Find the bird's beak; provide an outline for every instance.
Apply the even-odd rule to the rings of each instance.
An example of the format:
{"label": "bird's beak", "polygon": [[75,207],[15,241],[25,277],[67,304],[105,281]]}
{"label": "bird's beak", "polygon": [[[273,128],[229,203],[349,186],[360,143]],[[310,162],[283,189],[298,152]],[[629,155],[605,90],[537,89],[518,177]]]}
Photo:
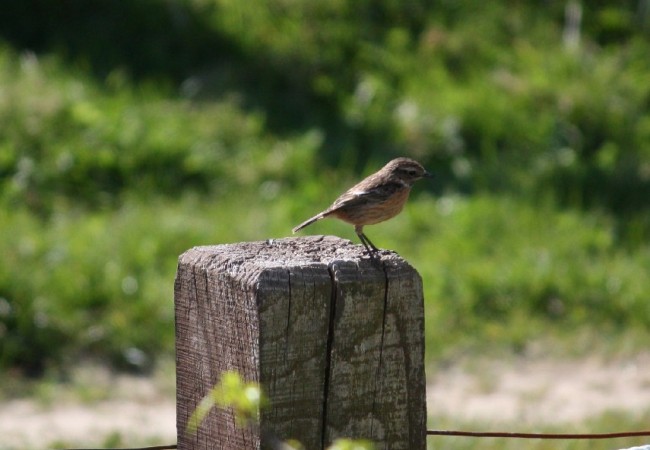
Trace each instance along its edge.
{"label": "bird's beak", "polygon": [[430,172],[425,170],[424,175],[422,175],[426,178],[433,178],[433,174]]}

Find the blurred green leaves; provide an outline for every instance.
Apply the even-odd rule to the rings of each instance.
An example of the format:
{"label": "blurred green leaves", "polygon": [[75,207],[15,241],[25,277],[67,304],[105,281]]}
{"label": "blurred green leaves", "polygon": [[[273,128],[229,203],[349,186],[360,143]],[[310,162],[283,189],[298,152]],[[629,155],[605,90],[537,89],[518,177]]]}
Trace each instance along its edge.
{"label": "blurred green leaves", "polygon": [[[328,205],[344,189],[397,154],[416,157],[436,174],[434,185],[418,186],[404,215],[369,231],[381,247],[394,248],[409,259],[424,276],[430,348],[452,347],[465,339],[521,344],[549,325],[567,329],[586,326],[646,330],[650,315],[644,301],[650,230],[650,49],[648,12],[640,3],[582,2],[583,21],[576,44],[565,44],[566,2],[520,2],[424,1],[190,0],[96,1],[91,9],[86,1],[25,1],[8,4],[0,18],[0,209],[0,365],[36,374],[50,367],[62,367],[82,356],[144,371],[158,356],[173,353],[173,311],[171,286],[177,256],[190,246],[286,236],[295,224]],[[324,221],[314,226],[313,233],[335,233],[355,239],[347,225]]]}
{"label": "blurred green leaves", "polygon": [[238,426],[244,427],[257,420],[260,408],[264,406],[266,401],[257,383],[248,382],[244,382],[241,377],[237,372],[232,371],[223,373],[220,380],[201,401],[192,414],[187,425],[187,431],[195,434],[201,423],[212,409],[216,407],[232,409]]}
{"label": "blurred green leaves", "polygon": [[371,450],[375,449],[375,445],[371,441],[367,440],[338,439],[337,438],[327,450]]}

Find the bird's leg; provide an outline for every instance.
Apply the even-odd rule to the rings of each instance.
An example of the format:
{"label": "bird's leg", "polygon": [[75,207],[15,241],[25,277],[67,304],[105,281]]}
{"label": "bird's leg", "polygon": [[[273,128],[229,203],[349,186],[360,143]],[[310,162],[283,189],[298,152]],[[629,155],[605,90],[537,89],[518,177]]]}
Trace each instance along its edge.
{"label": "bird's leg", "polygon": [[361,236],[370,247],[373,251],[378,252],[379,250],[369,239],[363,232],[361,235]]}
{"label": "bird's leg", "polygon": [[369,254],[371,254],[374,252],[378,252],[379,250],[368,238],[363,232],[362,227],[358,226],[356,228],[355,226],[355,231],[364,246]]}
{"label": "bird's leg", "polygon": [[358,234],[359,237],[366,250],[366,251],[369,255],[373,255],[374,250],[370,247],[369,246],[365,239],[365,236],[362,234]]}

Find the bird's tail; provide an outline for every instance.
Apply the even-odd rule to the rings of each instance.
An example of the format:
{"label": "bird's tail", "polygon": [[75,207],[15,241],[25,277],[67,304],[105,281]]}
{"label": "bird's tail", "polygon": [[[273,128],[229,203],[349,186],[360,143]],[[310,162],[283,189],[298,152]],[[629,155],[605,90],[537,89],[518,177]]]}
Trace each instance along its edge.
{"label": "bird's tail", "polygon": [[292,229],[292,232],[295,233],[303,228],[308,226],[313,223],[327,216],[326,215],[323,211],[315,216],[309,219],[297,226]]}

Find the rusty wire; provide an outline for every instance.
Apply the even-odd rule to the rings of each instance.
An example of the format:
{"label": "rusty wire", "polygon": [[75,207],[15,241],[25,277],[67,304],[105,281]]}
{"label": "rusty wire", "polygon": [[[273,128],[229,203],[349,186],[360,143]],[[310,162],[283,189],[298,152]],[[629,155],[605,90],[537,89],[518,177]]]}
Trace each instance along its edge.
{"label": "rusty wire", "polygon": [[509,432],[482,432],[468,431],[446,430],[427,430],[427,436],[450,436],[473,437],[511,438],[528,439],[544,439],[567,440],[576,440],[581,439],[585,440],[596,439],[608,439],[634,437],[645,436],[650,436],[650,430],[603,433],[531,433]]}

